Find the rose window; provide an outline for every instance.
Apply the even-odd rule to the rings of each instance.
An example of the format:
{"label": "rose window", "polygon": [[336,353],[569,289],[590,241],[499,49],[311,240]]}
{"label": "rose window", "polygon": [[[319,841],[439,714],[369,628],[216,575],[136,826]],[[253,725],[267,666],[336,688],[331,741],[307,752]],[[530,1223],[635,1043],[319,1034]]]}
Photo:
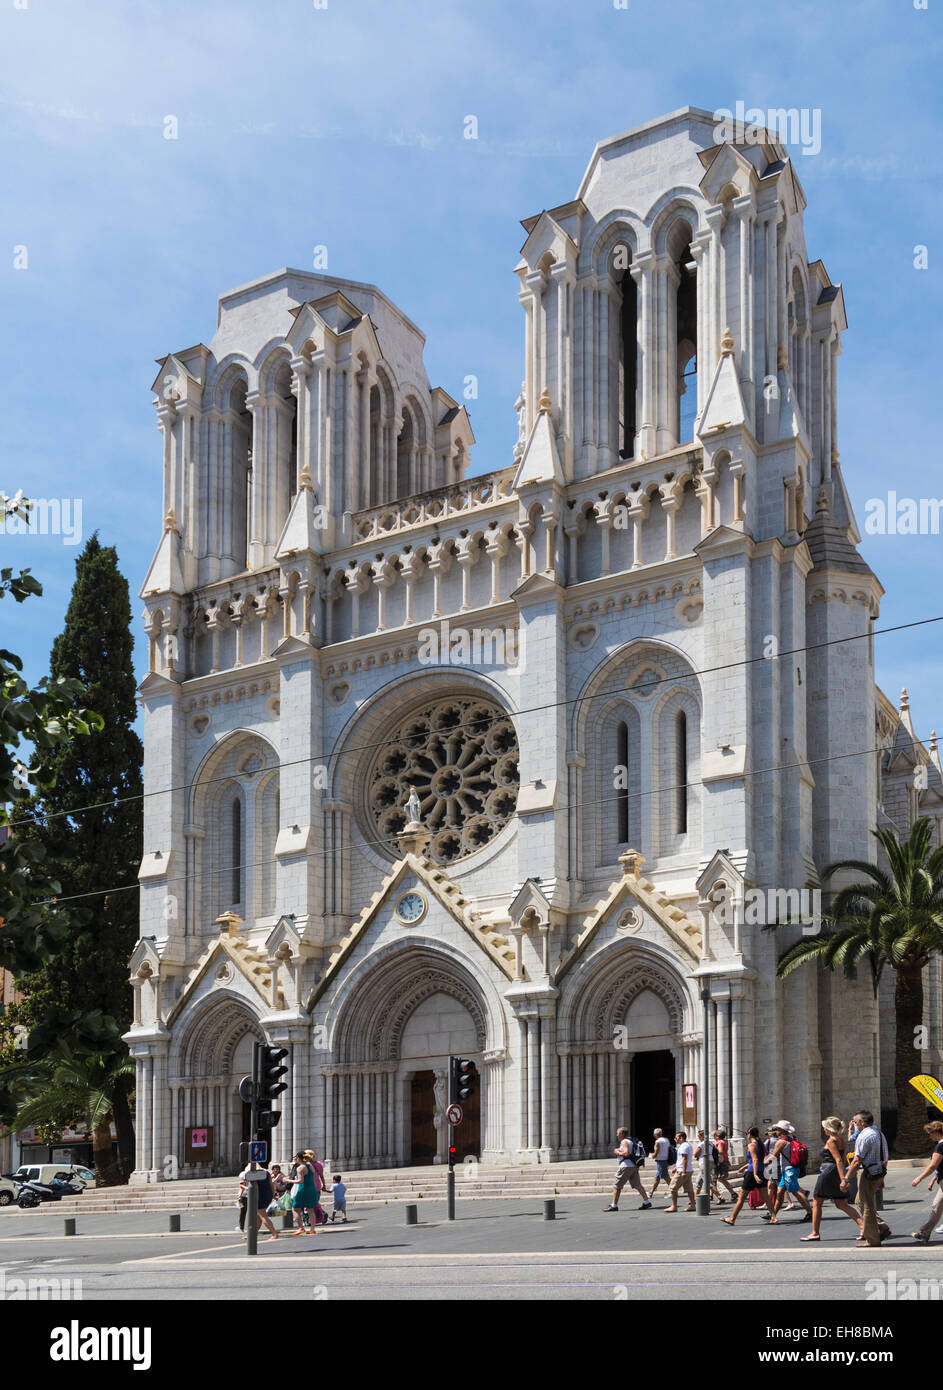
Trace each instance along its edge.
{"label": "rose window", "polygon": [[406,803],[414,789],[420,802],[422,824],[432,835],[426,855],[439,864],[449,864],[474,853],[491,843],[515,812],[519,779],[517,738],[513,724],[498,706],[481,698],[444,699],[402,721],[384,742],[368,778],[366,800],[369,815],[379,837],[394,847],[395,838],[407,823]]}

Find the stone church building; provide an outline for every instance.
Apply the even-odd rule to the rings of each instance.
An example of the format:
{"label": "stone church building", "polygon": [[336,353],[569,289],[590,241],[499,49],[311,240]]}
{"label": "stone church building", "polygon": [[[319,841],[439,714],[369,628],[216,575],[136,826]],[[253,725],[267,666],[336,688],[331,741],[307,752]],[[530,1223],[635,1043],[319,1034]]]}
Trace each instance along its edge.
{"label": "stone church building", "polygon": [[[339,1171],[443,1160],[445,1073],[450,1053],[473,1060],[478,1081],[455,1145],[493,1165],[608,1156],[617,1124],[643,1136],[687,1119],[728,1126],[739,1149],[748,1126],[786,1116],[814,1141],[820,1116],[886,1100],[893,1024],[883,998],[807,967],[777,983],[775,958],[803,927],[767,927],[839,857],[871,857],[871,828],[943,812],[939,756],[875,687],[871,631],[884,590],[864,560],[837,447],[837,368],[846,321],[842,289],[805,249],[803,189],[778,139],[716,144],[713,116],[690,107],[599,143],[573,199],[527,218],[516,273],[525,334],[517,429],[496,469],[474,473],[472,422],[460,401],[425,376],[422,331],[375,286],[287,268],[222,295],[212,340],[162,358],[154,388],[163,446],[163,535],[142,588],[150,665],[143,686],[146,761],[141,936],[132,960],[138,1149],[134,1182],[234,1172],[249,1118],[237,1091],[256,1039],[285,1045],[291,1066],[274,1156],[312,1146]],[[932,1017],[940,1018],[938,975],[928,981]]]}

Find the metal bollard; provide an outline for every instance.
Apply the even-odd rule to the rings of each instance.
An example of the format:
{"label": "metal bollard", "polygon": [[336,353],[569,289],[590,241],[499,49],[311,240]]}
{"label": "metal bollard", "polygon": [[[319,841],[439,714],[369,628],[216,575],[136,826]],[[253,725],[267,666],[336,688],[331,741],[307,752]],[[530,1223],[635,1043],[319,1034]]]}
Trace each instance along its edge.
{"label": "metal bollard", "polygon": [[181,1227],[179,1222],[181,1221],[180,1214],[174,1213],[176,1214],[169,1214],[169,1226],[168,1228],[171,1233],[180,1232]]}
{"label": "metal bollard", "polygon": [[407,1204],[405,1208],[406,1217],[405,1222],[406,1225],[413,1225],[418,1224],[418,1206],[415,1204]]}
{"label": "metal bollard", "polygon": [[64,1218],[64,1236],[74,1236],[76,1233],[76,1222],[75,1218]]}
{"label": "metal bollard", "polygon": [[292,1211],[289,1210],[282,1213],[282,1230],[292,1230],[294,1224]]}
{"label": "metal bollard", "polygon": [[555,1219],[555,1199],[544,1199],[544,1219],[548,1221]]}

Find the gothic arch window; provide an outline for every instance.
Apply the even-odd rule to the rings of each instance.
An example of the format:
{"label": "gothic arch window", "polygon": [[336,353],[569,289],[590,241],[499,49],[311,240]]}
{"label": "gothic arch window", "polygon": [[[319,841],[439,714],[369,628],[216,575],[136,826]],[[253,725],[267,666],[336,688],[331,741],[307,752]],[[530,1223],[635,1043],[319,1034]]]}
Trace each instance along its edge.
{"label": "gothic arch window", "polygon": [[698,404],[697,317],[697,283],[691,255],[690,228],[682,222],[673,232],[672,241],[675,247],[673,258],[678,277],[675,295],[675,335],[677,358],[676,436],[679,443],[686,443],[693,440]]}
{"label": "gothic arch window", "polygon": [[221,913],[233,909],[250,925],[274,914],[275,890],[274,854],[278,823],[278,776],[275,751],[264,739],[242,732],[225,737],[202,763],[193,791],[188,820],[201,834],[195,839],[192,879],[188,880],[188,914],[200,927],[209,925]]}
{"label": "gothic arch window", "polygon": [[245,865],[243,811],[241,798],[238,793],[232,796],[230,807],[229,820],[230,839],[229,847],[230,891],[233,909],[242,906],[244,899],[244,871]]}
{"label": "gothic arch window", "polygon": [[252,417],[247,405],[247,381],[241,377],[236,380],[229,394],[231,513],[231,557],[238,570],[244,570],[249,566],[248,546],[250,535],[250,513],[252,458]]}
{"label": "gothic arch window", "polygon": [[[641,824],[639,790],[640,766],[640,723],[638,713],[633,706],[627,704],[615,726],[616,744],[616,829],[619,851],[627,847],[638,848],[641,840]],[[616,858],[616,854],[610,852],[609,858]]]}
{"label": "gothic arch window", "polygon": [[688,788],[687,784],[688,766],[687,716],[683,708],[675,715],[676,764],[679,780],[676,786],[676,795],[675,834],[686,835],[688,827]]}
{"label": "gothic arch window", "polygon": [[[666,239],[666,251],[675,274],[669,274],[669,339],[667,356],[669,373],[668,396],[668,430],[677,443],[687,443],[694,439],[694,423],[697,411],[697,277],[691,252],[691,226],[683,218],[672,226]],[[670,378],[673,369],[676,377]]]}
{"label": "gothic arch window", "polygon": [[292,390],[292,373],[289,365],[285,362],[279,369],[275,377],[275,436],[276,446],[275,469],[275,489],[276,503],[275,532],[280,533],[286,521],[292,500],[298,490],[297,411],[297,399]]}
{"label": "gothic arch window", "polygon": [[396,487],[395,494],[397,498],[407,497],[419,490],[416,480],[416,463],[417,449],[416,430],[411,408],[404,404],[402,428],[397,440],[396,479]]}
{"label": "gothic arch window", "polygon": [[638,301],[636,284],[630,270],[631,250],[621,242],[613,251],[611,275],[617,287],[618,301],[618,382],[616,396],[618,415],[618,446],[620,459],[632,459],[635,454],[635,440],[638,427],[637,413],[638,363]]}
{"label": "gothic arch window", "polygon": [[700,713],[698,702],[691,691],[680,689],[671,693],[655,713],[653,732],[655,763],[658,769],[658,826],[658,852],[662,855],[674,855],[697,846],[700,832],[699,805],[697,779],[699,775]]}

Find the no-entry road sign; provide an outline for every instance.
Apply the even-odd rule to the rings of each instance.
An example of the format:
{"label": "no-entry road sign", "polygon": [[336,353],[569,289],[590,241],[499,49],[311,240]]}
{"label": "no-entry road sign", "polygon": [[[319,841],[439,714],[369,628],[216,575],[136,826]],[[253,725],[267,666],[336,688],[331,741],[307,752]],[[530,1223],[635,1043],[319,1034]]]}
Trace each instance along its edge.
{"label": "no-entry road sign", "polygon": [[449,1106],[446,1113],[448,1123],[453,1126],[458,1125],[463,1120],[463,1111],[462,1106],[456,1103]]}

